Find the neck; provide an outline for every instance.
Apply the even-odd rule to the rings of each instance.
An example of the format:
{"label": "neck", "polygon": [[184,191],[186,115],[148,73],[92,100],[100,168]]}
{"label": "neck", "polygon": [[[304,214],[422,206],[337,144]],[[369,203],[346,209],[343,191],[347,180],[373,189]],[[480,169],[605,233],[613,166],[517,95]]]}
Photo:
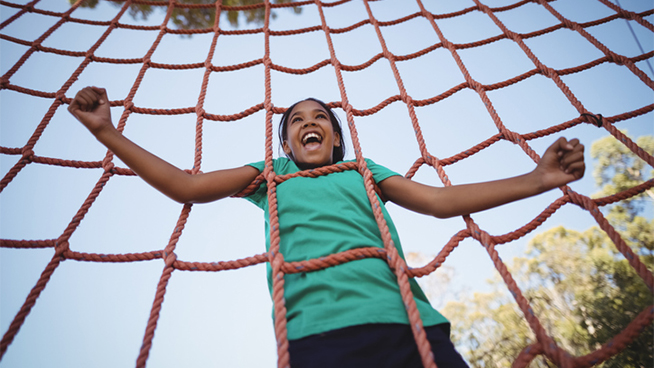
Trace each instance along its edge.
{"label": "neck", "polygon": [[330,162],[323,164],[317,164],[298,162],[293,160],[297,167],[301,170],[306,170],[315,169],[321,167],[328,166],[332,164],[332,162]]}

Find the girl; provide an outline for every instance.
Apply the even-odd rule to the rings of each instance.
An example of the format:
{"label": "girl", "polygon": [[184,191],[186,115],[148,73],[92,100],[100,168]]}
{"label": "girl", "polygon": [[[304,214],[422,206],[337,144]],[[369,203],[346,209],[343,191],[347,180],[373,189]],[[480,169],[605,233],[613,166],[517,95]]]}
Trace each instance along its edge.
{"label": "girl", "polygon": [[[410,328],[395,276],[383,260],[367,258],[318,271],[285,275],[285,298],[287,310],[289,349],[292,367],[422,367],[421,361]],[[313,178],[298,177],[286,181],[277,188],[281,251],[288,262],[311,259],[359,247],[383,246],[364,187],[361,175],[355,169]],[[407,209],[441,218],[470,214],[541,193],[579,179],[584,175],[583,146],[577,139],[560,138],[546,150],[536,169],[518,177],[483,183],[444,187],[432,187],[414,182],[366,159],[367,165],[384,197]],[[264,163],[260,162],[233,169],[190,175],[146,151],[124,137],[112,124],[106,90],[95,87],[86,87],[77,93],[68,109],[95,137],[149,184],[174,200],[183,203],[211,202],[238,193],[254,180],[264,168]],[[283,150],[288,157],[273,160],[273,169],[279,175],[330,165],[344,159],[344,146],[341,125],[329,107],[317,100],[309,99],[293,104],[282,117],[278,131]],[[449,322],[431,306],[415,281],[411,279],[411,287],[438,367],[467,367],[449,340]],[[266,211],[266,236],[269,237],[266,186],[262,186],[246,198]],[[387,211],[382,207],[393,240],[402,256],[399,238]],[[270,266],[267,277],[271,288]]]}

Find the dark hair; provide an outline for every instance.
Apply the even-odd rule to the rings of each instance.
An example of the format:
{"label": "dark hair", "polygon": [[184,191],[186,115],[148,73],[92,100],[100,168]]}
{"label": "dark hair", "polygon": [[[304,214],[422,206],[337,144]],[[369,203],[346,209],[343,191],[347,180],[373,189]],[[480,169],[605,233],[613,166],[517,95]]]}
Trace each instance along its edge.
{"label": "dark hair", "polygon": [[[340,139],[340,145],[333,148],[332,163],[342,161],[345,155],[345,145],[340,121],[330,108],[323,102],[314,98],[308,98],[297,102],[288,108],[281,118],[278,130],[280,145],[287,139],[287,128],[288,120],[292,111],[299,103],[307,101],[313,101],[321,105],[325,110],[328,113],[334,132],[339,134]],[[286,154],[287,157],[294,161],[295,161],[291,154]]]}

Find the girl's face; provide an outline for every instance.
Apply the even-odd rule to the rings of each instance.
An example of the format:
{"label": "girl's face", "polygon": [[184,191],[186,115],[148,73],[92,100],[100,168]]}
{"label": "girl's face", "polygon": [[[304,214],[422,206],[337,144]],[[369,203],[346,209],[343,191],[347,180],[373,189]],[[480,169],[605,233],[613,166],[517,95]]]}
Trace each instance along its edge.
{"label": "girl's face", "polygon": [[340,135],[334,130],[327,111],[318,103],[314,101],[309,100],[298,103],[291,112],[287,121],[286,130],[287,139],[282,144],[285,153],[294,159],[294,160],[302,169],[313,168],[322,166],[332,164],[332,156],[334,147],[340,147]]}

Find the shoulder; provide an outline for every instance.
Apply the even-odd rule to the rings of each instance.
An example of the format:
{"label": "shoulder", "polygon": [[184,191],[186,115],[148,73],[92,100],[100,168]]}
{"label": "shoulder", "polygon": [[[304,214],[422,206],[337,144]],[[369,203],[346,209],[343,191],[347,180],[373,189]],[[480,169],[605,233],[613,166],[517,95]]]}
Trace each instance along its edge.
{"label": "shoulder", "polygon": [[[285,157],[281,157],[273,159],[273,170],[279,175],[283,175],[293,173],[299,171],[299,170],[293,161]],[[263,172],[265,168],[265,161],[260,161],[252,163],[246,165],[255,168],[261,172]]]}
{"label": "shoulder", "polygon": [[367,158],[365,160],[368,168],[373,175],[373,179],[378,183],[390,177],[395,176],[401,176],[400,174],[392,170],[391,170],[384,166],[376,163],[372,160]]}

